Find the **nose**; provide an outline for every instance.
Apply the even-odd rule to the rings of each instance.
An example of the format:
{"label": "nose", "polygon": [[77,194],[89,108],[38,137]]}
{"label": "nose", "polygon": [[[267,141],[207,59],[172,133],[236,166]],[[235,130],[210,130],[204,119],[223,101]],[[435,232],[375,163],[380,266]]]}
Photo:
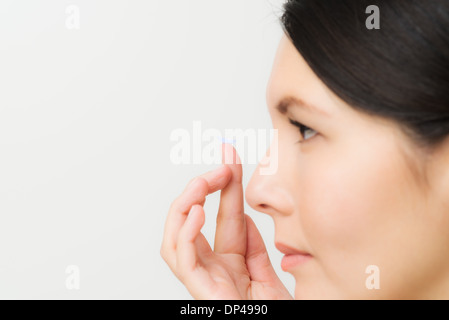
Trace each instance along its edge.
{"label": "nose", "polygon": [[245,193],[245,201],[255,210],[272,216],[279,215],[288,215],[292,213],[293,209],[293,202],[291,198],[291,194],[288,187],[288,168],[282,166],[279,158],[277,169],[269,174],[263,174],[263,168],[267,162],[272,161],[273,156],[279,157],[276,151],[276,155],[270,154],[270,148],[264,158],[259,164],[252,176],[247,186]]}

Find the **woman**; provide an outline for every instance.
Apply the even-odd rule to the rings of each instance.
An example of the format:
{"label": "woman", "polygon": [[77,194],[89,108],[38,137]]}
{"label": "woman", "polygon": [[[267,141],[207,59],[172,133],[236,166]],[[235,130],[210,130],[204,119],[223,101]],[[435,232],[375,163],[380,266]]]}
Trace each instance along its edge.
{"label": "woman", "polygon": [[[449,4],[449,0],[339,1],[291,0],[286,2],[281,20],[285,33],[279,45],[267,91],[267,104],[278,139],[273,141],[269,151],[276,148],[279,165],[276,174],[262,175],[256,170],[246,190],[246,200],[251,207],[272,217],[274,221],[276,247],[283,253],[282,268],[296,279],[295,299],[449,299]],[[196,299],[287,299],[291,297],[274,272],[261,237],[253,221],[243,213],[242,170],[237,160],[193,180],[172,205],[167,219],[161,253],[166,262]],[[207,195],[219,190],[221,194],[215,242],[213,251],[200,231],[206,217],[202,206]],[[365,11],[370,4],[379,7],[379,29],[367,28],[366,20],[371,17]],[[224,157],[237,156],[232,146],[224,145]]]}

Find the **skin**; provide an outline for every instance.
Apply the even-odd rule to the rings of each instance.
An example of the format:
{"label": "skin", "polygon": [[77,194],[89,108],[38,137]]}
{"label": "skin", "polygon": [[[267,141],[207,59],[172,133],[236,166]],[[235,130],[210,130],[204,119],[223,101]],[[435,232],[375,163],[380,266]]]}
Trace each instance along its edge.
{"label": "skin", "polygon": [[[245,193],[246,201],[253,209],[272,216],[275,227],[275,243],[280,250],[286,246],[310,255],[304,263],[286,269],[296,280],[295,299],[449,299],[449,293],[449,164],[449,140],[432,151],[418,149],[395,122],[358,112],[331,92],[311,70],[288,38],[284,36],[280,42],[267,90],[267,104],[274,128],[278,130],[278,140],[273,140],[267,154],[278,156],[278,170],[272,175],[261,175],[259,167],[252,176]],[[195,299],[287,299],[291,297],[274,272],[260,234],[252,221],[243,211],[244,202],[241,165],[236,161],[194,179],[173,203],[167,218],[161,254],[177,277],[182,281]],[[206,217],[203,208],[206,195],[221,190],[220,207],[218,211],[215,245],[213,251],[200,231]],[[286,96],[292,96],[323,109],[327,116],[309,111],[298,106],[292,106],[285,115],[274,107]],[[378,266],[380,289],[368,289],[366,268],[371,265]],[[290,123],[289,118],[311,128],[303,138],[299,129]],[[237,156],[233,146],[223,144],[223,156]]]}

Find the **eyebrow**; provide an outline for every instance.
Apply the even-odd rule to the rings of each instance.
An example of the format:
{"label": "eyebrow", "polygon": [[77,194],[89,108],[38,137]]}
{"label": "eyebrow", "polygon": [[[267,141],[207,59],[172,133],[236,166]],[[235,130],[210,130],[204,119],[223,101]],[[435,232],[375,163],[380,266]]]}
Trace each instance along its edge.
{"label": "eyebrow", "polygon": [[284,115],[288,113],[289,109],[294,106],[296,106],[308,111],[314,113],[324,116],[329,117],[329,115],[326,111],[311,104],[306,103],[302,100],[298,98],[291,96],[287,96],[282,99],[276,106],[276,108],[280,113]]}

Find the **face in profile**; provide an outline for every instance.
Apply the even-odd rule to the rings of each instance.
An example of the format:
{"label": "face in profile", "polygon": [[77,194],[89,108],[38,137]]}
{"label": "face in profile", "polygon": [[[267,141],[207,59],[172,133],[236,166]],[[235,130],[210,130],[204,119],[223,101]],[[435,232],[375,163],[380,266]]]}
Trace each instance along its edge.
{"label": "face in profile", "polygon": [[295,295],[297,299],[320,298],[430,298],[449,292],[449,231],[449,207],[446,194],[449,189],[442,168],[449,165],[447,156],[440,150],[430,154],[419,151],[395,122],[359,112],[344,102],[326,87],[314,73],[288,38],[284,36],[280,42],[267,89],[267,103],[273,126],[278,132],[278,139],[274,140],[270,148],[277,150],[278,170],[270,175],[260,175],[257,169],[246,189],[246,200],[253,209],[271,216],[274,221],[276,246],[287,255],[282,264],[282,268],[293,275],[296,281]]}

